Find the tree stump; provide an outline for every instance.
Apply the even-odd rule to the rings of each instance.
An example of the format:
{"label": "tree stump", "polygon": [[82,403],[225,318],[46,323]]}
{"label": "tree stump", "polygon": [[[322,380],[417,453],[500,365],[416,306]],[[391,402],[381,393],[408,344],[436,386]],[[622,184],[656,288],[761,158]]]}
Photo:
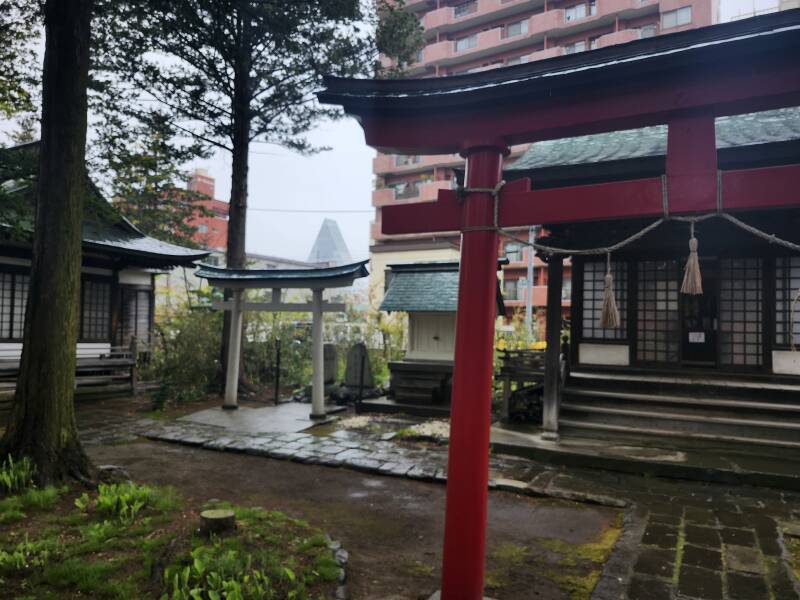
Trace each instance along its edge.
{"label": "tree stump", "polygon": [[235,515],[233,511],[228,509],[212,509],[201,512],[200,517],[201,521],[200,528],[200,532],[204,535],[219,534],[234,530],[236,526],[235,519]]}

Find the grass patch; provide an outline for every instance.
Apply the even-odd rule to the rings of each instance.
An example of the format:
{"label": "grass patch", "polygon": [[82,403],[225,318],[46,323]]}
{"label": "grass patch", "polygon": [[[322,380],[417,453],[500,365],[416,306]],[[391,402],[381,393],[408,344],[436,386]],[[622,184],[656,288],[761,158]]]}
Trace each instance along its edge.
{"label": "grass patch", "polygon": [[186,506],[186,501],[172,488],[126,484],[100,485],[97,492],[79,494],[66,488],[29,489],[0,501],[0,554],[0,587],[3,597],[47,599],[76,598],[119,599],[142,598],[255,598],[300,600],[333,596],[341,572],[326,535],[306,522],[276,511],[247,507],[232,507],[237,516],[237,530],[229,535],[210,539],[196,535],[201,506]]}
{"label": "grass patch", "polygon": [[61,496],[65,491],[65,488],[48,487],[43,489],[35,488],[29,488],[17,495],[6,497],[0,501],[0,523],[12,523],[20,521],[26,517],[26,513],[30,511],[37,511],[50,510],[58,503]]}

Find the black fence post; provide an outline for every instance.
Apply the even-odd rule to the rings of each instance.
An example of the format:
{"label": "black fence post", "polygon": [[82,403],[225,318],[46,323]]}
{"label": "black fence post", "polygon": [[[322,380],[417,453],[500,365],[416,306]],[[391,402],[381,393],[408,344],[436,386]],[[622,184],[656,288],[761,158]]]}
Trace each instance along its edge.
{"label": "black fence post", "polygon": [[366,356],[367,351],[365,345],[364,349],[364,353],[362,353],[360,364],[359,381],[359,387],[357,403],[360,408],[363,398],[364,378],[365,374]]}
{"label": "black fence post", "polygon": [[280,376],[281,366],[281,342],[280,338],[276,338],[276,347],[275,370],[274,395],[274,402],[276,406],[279,404]]}

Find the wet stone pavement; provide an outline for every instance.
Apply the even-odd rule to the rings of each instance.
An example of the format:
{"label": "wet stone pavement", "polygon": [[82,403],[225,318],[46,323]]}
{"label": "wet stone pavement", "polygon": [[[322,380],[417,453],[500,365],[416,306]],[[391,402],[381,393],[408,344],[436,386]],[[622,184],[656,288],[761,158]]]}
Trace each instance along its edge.
{"label": "wet stone pavement", "polygon": [[[515,493],[595,503],[627,509],[624,531],[591,598],[597,600],[800,600],[800,585],[794,573],[785,541],[788,535],[800,535],[800,494],[772,489],[653,478],[614,472],[548,465],[525,459],[493,454],[490,458],[490,487]],[[323,436],[304,433],[253,434],[184,421],[165,421],[119,417],[82,420],[81,435],[86,445],[132,442],[141,437],[221,451],[238,452],[304,463],[350,468],[373,473],[443,483],[446,479],[447,448],[443,446],[424,447],[390,441],[391,435],[354,430],[339,430]]]}

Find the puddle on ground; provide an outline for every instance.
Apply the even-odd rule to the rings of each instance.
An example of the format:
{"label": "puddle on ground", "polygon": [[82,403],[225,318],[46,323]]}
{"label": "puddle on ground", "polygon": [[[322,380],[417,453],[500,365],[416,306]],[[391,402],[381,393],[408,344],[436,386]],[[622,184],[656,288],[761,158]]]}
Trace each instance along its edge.
{"label": "puddle on ground", "polygon": [[626,457],[627,458],[642,460],[651,460],[665,462],[686,462],[687,458],[685,453],[680,451],[653,447],[627,446],[624,445],[608,446],[605,451],[608,453]]}

